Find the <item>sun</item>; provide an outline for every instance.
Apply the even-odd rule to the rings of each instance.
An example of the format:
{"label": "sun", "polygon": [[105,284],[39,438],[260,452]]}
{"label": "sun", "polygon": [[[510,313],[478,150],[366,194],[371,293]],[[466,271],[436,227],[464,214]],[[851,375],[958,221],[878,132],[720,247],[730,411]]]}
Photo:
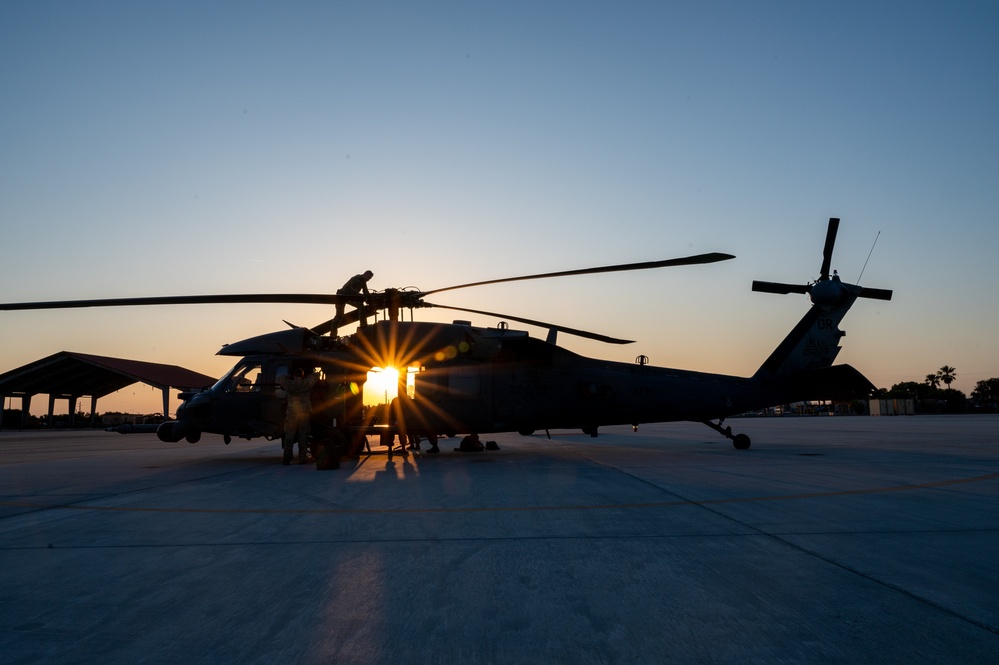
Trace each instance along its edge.
{"label": "sun", "polygon": [[368,372],[363,391],[363,400],[365,405],[375,405],[386,404],[396,397],[398,393],[399,370],[391,367],[387,368],[374,367]]}
{"label": "sun", "polygon": [[367,374],[363,392],[363,402],[367,406],[387,404],[398,395],[402,372],[406,372],[405,379],[406,391],[412,397],[415,391],[415,375],[419,370],[418,366],[404,369],[373,367]]}

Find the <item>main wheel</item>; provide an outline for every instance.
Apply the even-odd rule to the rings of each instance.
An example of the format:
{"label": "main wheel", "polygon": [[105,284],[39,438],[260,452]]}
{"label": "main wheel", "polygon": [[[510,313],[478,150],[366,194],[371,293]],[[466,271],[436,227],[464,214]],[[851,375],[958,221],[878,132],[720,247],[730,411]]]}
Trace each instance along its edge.
{"label": "main wheel", "polygon": [[733,444],[736,449],[742,450],[749,449],[751,444],[751,440],[747,435],[743,434],[738,434],[733,437]]}

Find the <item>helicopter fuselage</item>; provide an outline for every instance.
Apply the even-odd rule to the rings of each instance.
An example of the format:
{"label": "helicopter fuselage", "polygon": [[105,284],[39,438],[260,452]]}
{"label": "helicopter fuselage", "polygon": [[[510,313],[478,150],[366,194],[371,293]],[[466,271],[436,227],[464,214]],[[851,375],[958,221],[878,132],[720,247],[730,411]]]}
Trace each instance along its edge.
{"label": "helicopter fuselage", "polygon": [[[185,397],[176,422],[166,423],[160,434],[165,440],[196,439],[203,432],[246,438],[282,436],[285,396],[277,380],[299,368],[320,374],[312,395],[314,431],[338,430],[344,438],[404,430],[414,434],[482,433],[577,428],[595,434],[599,426],[718,418],[769,405],[776,396],[754,379],[587,358],[519,331],[454,324],[383,321],[344,338],[319,337],[303,329],[279,332],[225,347],[222,352],[265,351],[247,354],[211,388]],[[364,406],[362,397],[370,369],[393,367],[413,377],[408,387],[402,378],[392,406]]]}

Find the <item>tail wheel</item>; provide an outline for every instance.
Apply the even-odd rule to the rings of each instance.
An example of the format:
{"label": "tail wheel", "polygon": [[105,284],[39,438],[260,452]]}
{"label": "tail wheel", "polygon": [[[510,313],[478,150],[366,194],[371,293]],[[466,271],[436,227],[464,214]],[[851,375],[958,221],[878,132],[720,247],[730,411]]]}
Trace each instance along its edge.
{"label": "tail wheel", "polygon": [[741,450],[745,450],[750,448],[751,442],[750,437],[744,434],[738,434],[733,437],[733,444],[735,448]]}

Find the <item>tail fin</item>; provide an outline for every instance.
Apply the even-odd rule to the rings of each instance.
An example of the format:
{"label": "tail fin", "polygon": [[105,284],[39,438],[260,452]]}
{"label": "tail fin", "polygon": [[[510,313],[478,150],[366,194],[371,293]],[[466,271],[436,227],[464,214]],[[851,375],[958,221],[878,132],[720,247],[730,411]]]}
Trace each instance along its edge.
{"label": "tail fin", "polygon": [[873,385],[855,369],[846,365],[832,366],[840,349],[839,341],[845,334],[838,326],[857,298],[891,300],[891,290],[872,289],[842,282],[834,270],[830,276],[831,257],[839,225],[839,218],[830,218],[828,227],[819,279],[806,285],[754,281],[752,290],[777,294],[797,293],[808,294],[813,304],[811,308],[753,376],[790,400],[807,399],[828,399],[834,397],[831,393],[863,393],[873,389]]}
{"label": "tail fin", "polygon": [[831,308],[814,305],[760,367],[753,377],[776,389],[783,397],[783,401],[860,398],[868,394],[874,389],[873,384],[857,370],[848,365],[832,365],[840,350],[839,341],[846,334],[837,327],[858,296],[850,295],[842,304]]}
{"label": "tail fin", "polygon": [[807,370],[819,369],[831,366],[840,350],[839,341],[845,334],[838,326],[856,299],[855,295],[846,298],[843,303],[833,308],[829,308],[813,305],[795,327],[769,356],[755,375],[771,378],[788,378],[792,373]]}

